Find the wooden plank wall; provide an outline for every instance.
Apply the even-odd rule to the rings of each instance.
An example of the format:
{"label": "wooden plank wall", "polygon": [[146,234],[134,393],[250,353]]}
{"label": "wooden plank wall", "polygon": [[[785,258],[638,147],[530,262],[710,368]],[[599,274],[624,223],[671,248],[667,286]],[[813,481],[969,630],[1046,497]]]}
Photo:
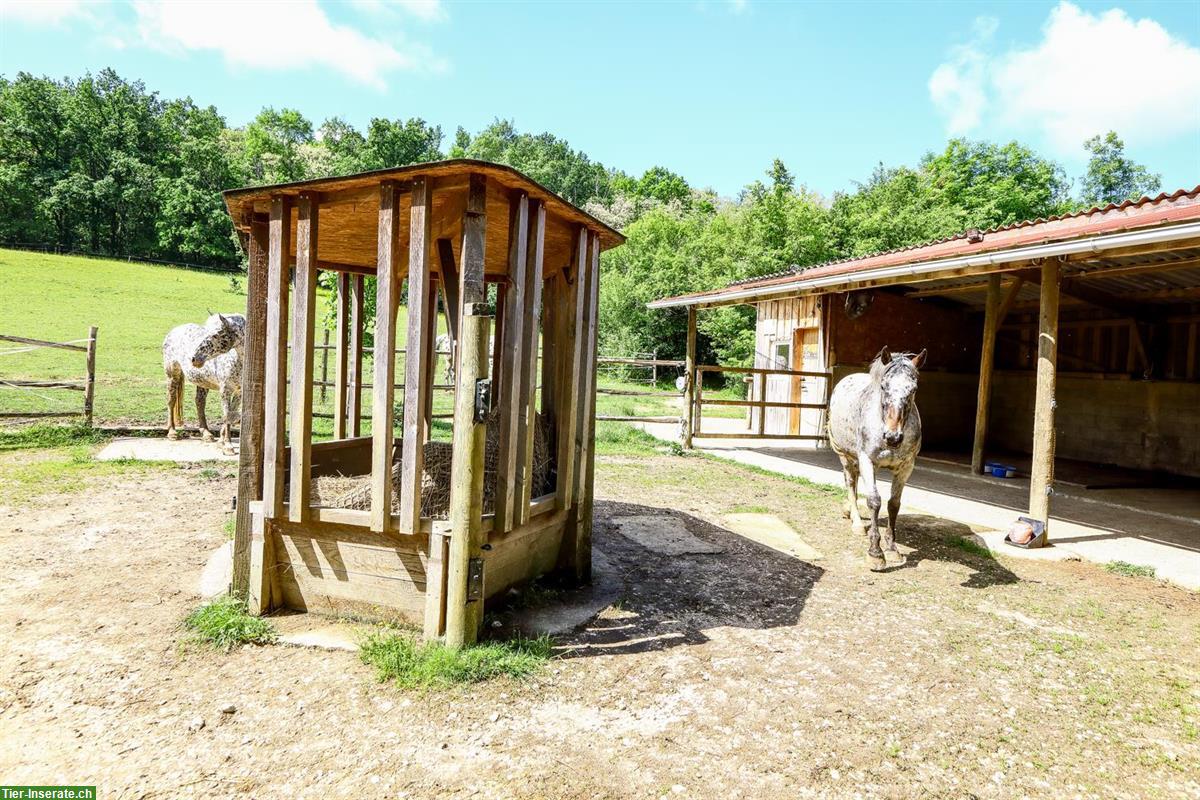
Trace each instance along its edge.
{"label": "wooden plank wall", "polygon": [[[774,344],[778,341],[791,344],[793,331],[797,328],[821,327],[821,318],[818,299],[815,295],[766,301],[756,304],[756,315],[754,367],[772,368]],[[758,377],[750,384],[749,397],[761,401],[764,378]],[[758,415],[763,413],[764,409],[751,409],[751,430],[758,430],[759,423]],[[767,433],[786,433],[781,431],[767,431]]]}

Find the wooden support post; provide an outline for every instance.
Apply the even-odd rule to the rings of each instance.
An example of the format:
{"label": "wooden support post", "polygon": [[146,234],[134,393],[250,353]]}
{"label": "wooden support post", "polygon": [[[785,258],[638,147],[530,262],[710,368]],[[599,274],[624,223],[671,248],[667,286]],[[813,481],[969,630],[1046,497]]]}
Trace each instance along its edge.
{"label": "wooden support post", "polygon": [[455,409],[450,505],[451,542],[447,572],[446,645],[457,648],[476,641],[483,616],[482,507],[486,427],[476,416],[477,382],[486,378],[487,351],[489,325],[484,280],[486,229],[486,180],[483,175],[471,174],[469,182],[467,202],[464,215],[460,296],[462,301]]}
{"label": "wooden support post", "polygon": [[[576,438],[583,352],[581,348],[582,337],[580,333],[586,322],[584,314],[587,301],[585,287],[588,258],[588,230],[581,225],[577,231],[571,272],[573,279],[567,292],[567,300],[558,348],[559,360],[556,391],[558,403],[557,426],[558,435],[557,456],[558,480],[556,490],[558,509],[570,509],[574,505]],[[569,549],[564,540],[564,552]],[[568,559],[574,554],[567,552]]]}
{"label": "wooden support post", "polygon": [[696,370],[697,311],[695,305],[688,305],[687,310],[687,330],[685,364],[685,381],[683,446],[690,450],[693,446],[693,439],[696,385],[698,378]]}
{"label": "wooden support post", "polygon": [[541,491],[543,487],[533,487],[533,457],[535,428],[537,424],[537,397],[539,330],[542,301],[542,280],[546,215],[544,204],[535,201],[530,210],[530,230],[527,245],[527,263],[525,271],[525,300],[523,312],[521,353],[524,360],[521,365],[517,404],[522,414],[518,430],[518,438],[521,443],[518,468],[520,494],[516,499],[516,525],[526,524],[530,517],[530,505],[534,491]]}
{"label": "wooden support post", "polygon": [[400,192],[395,181],[383,181],[380,185],[380,194],[378,219],[376,311],[372,408],[372,480],[370,524],[374,532],[390,532],[393,528],[391,511],[392,487],[392,466],[394,442],[393,425],[393,397],[395,377],[395,327],[399,285],[398,231],[400,210],[399,205]]}
{"label": "wooden support post", "polygon": [[84,419],[86,427],[92,427],[93,419],[95,388],[95,364],[97,341],[98,327],[93,325],[89,329],[88,341],[86,351],[86,377],[84,401]]}
{"label": "wooden support post", "polygon": [[[336,305],[335,358],[335,389],[332,413],[333,417],[333,439],[338,440],[347,438],[346,434],[348,417],[348,376],[347,327],[349,320],[350,287],[352,279],[350,273],[338,273]],[[324,336],[328,342],[328,331]]]}
{"label": "wooden support post", "polygon": [[426,565],[425,599],[423,635],[426,640],[434,640],[439,638],[445,633],[446,615],[447,570],[449,558],[449,537],[443,533],[435,531],[429,535],[429,553]]}
{"label": "wooden support post", "polygon": [[311,482],[312,410],[318,236],[319,224],[318,197],[308,191],[299,195],[298,206],[292,330],[290,400],[290,451],[289,519],[293,522],[306,522],[309,517]]}
{"label": "wooden support post", "polygon": [[461,315],[460,278],[456,264],[451,240],[443,238],[437,241],[441,289],[444,294],[444,306],[446,310],[448,331],[452,344],[451,348],[452,352],[451,359],[455,358],[459,333],[459,319]]}
{"label": "wooden support post", "polygon": [[[265,349],[267,309],[268,256],[270,244],[269,227],[267,221],[255,219],[251,221],[247,251],[248,261],[246,287],[246,326],[242,357],[241,394],[241,418],[239,428],[239,462],[231,592],[236,598],[248,599],[251,569],[252,502],[262,498],[264,458],[263,454]],[[262,596],[261,585],[257,593]]]}
{"label": "wooden support post", "polygon": [[427,355],[422,383],[425,392],[424,441],[432,440],[433,387],[436,382],[436,366],[439,357],[436,346],[436,338],[438,323],[437,311],[439,290],[437,278],[431,276],[425,312],[426,322],[423,329],[422,349]]}
{"label": "wooden support post", "polygon": [[1001,300],[1000,293],[1000,274],[990,274],[988,280],[983,332],[972,457],[972,473],[981,473],[983,469],[991,391],[991,385],[997,328],[999,324],[998,313]]}
{"label": "wooden support post", "polygon": [[264,393],[263,415],[264,421],[263,444],[263,499],[264,515],[270,519],[281,515],[283,501],[287,371],[288,312],[288,268],[291,232],[291,197],[277,196],[272,198],[269,227],[268,274],[266,292],[266,319]]}
{"label": "wooden support post", "polygon": [[424,384],[431,356],[426,328],[437,324],[428,314],[431,284],[433,199],[431,182],[421,177],[412,180],[408,270],[408,308],[401,460],[400,530],[405,533],[415,533],[420,531],[424,439],[429,412],[427,388]]}
{"label": "wooden support post", "polygon": [[587,354],[585,375],[587,379],[581,409],[581,431],[579,436],[582,450],[579,463],[579,484],[576,500],[577,513],[575,518],[576,578],[583,583],[590,583],[592,575],[592,534],[595,458],[594,445],[596,394],[597,338],[600,242],[599,237],[592,234],[590,248],[588,322],[586,337]]}
{"label": "wooden support post", "polygon": [[1048,530],[1049,500],[1054,476],[1056,383],[1058,323],[1060,292],[1060,263],[1056,260],[1047,259],[1041,268],[1038,353],[1029,509],[1030,516],[1047,524]]}
{"label": "wooden support post", "polygon": [[506,368],[499,370],[499,358],[493,356],[493,381],[499,371],[498,408],[500,412],[494,530],[504,532],[511,530],[519,518],[517,503],[522,494],[523,464],[521,425],[527,411],[521,404],[520,392],[525,363],[524,354],[527,338],[524,326],[528,321],[526,310],[529,200],[527,194],[521,193],[510,201],[510,215],[508,273],[511,288],[504,292],[502,308],[498,303],[499,318],[495,336],[496,351],[506,362]]}
{"label": "wooden support post", "polygon": [[347,424],[349,435],[356,438],[362,435],[361,431],[363,382],[363,334],[364,316],[363,312],[364,294],[364,275],[354,275],[350,304],[349,335],[349,374],[347,379],[349,392],[347,412]]}

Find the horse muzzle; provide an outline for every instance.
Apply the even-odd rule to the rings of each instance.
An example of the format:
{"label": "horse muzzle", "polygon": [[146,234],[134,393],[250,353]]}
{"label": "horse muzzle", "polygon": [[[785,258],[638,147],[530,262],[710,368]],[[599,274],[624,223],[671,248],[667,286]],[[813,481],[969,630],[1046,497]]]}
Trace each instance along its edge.
{"label": "horse muzzle", "polygon": [[889,431],[884,434],[884,440],[887,445],[894,448],[898,446],[903,442],[904,436],[903,431],[897,431],[893,432]]}

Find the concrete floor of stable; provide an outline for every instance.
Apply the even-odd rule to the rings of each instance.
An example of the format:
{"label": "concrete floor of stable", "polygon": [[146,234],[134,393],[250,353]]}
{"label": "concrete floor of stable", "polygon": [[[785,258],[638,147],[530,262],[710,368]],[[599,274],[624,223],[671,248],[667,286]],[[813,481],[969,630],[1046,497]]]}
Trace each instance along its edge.
{"label": "concrete floor of stable", "polygon": [[[1116,560],[1153,567],[1158,577],[1189,589],[1200,590],[1200,489],[1194,484],[1168,487],[1159,485],[1088,489],[1076,482],[1057,482],[1051,502],[1050,547],[1039,550],[1025,550],[1003,543],[1005,529],[1028,508],[1029,478],[1000,479],[972,474],[968,465],[938,454],[931,458],[920,458],[905,490],[901,513],[926,513],[964,523],[991,549],[1000,555],[1046,559],[1084,559],[1102,564]],[[840,462],[831,450],[800,448],[788,440],[708,439],[696,436],[693,443],[698,450],[749,465],[829,485],[843,486]],[[744,420],[709,418],[703,421],[706,432],[745,432]],[[639,426],[658,439],[679,441],[679,425],[646,423]],[[1106,483],[1093,477],[1105,468],[1074,465],[1064,472],[1089,475],[1088,483]],[[880,492],[886,498],[891,489],[887,471],[881,471]],[[1120,471],[1121,482],[1128,482],[1128,471]]]}

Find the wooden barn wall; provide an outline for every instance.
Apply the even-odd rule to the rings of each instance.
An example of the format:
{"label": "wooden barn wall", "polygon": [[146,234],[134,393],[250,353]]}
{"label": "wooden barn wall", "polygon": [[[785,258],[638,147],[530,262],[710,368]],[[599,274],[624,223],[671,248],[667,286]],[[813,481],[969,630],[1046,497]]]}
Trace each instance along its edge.
{"label": "wooden barn wall", "polygon": [[971,316],[965,308],[952,306],[933,298],[910,298],[883,291],[874,291],[874,299],[861,316],[851,320],[844,312],[845,294],[831,295],[832,340],[831,347],[837,364],[864,366],[886,345],[893,351],[918,352],[927,349],[926,369],[937,371],[978,371],[982,331],[982,320]]}
{"label": "wooden barn wall", "polygon": [[[798,328],[821,327],[820,300],[815,296],[764,301],[756,305],[757,310],[755,340],[754,367],[772,368],[773,347],[776,341],[792,342],[792,332]],[[776,415],[780,418],[775,421],[769,413],[765,433],[788,433],[783,415]],[[749,389],[750,399],[761,399],[760,385],[757,376]],[[757,429],[759,409],[751,409],[751,429]]]}

